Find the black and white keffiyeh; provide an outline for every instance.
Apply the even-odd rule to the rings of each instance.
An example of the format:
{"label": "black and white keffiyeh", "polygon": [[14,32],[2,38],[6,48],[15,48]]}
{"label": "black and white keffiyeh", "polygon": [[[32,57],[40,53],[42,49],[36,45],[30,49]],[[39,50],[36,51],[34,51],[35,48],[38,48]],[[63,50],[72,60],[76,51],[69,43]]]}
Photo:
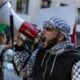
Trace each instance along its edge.
{"label": "black and white keffiyeh", "polygon": [[79,61],[73,65],[72,70],[72,75],[71,76],[72,80],[80,80],[80,61]]}
{"label": "black and white keffiyeh", "polygon": [[66,41],[59,43],[51,48],[52,49],[47,50],[47,52],[49,52],[53,55],[58,55],[63,53],[66,47],[67,48],[69,46],[73,46],[73,45],[70,40],[66,40]]}
{"label": "black and white keffiyeh", "polygon": [[25,51],[20,52],[14,55],[13,60],[13,64],[16,71],[18,75],[22,77],[26,77],[30,78],[32,74],[34,65],[36,58],[36,57],[38,53],[38,51],[43,47],[41,45],[37,46],[37,47],[31,54],[30,56],[30,53],[29,53]]}

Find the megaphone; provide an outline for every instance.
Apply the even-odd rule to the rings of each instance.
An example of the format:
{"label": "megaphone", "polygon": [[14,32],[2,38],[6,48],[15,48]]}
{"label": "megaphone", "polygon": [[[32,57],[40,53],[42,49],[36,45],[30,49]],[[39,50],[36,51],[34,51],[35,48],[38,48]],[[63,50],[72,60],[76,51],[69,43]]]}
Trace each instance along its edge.
{"label": "megaphone", "polygon": [[40,30],[34,27],[29,23],[27,22],[22,18],[17,15],[14,11],[10,3],[11,2],[6,2],[4,3],[2,4],[4,5],[0,5],[0,23],[5,24],[9,26],[10,26],[10,15],[12,14],[13,15],[14,27],[21,33],[29,39],[32,40],[34,39]]}

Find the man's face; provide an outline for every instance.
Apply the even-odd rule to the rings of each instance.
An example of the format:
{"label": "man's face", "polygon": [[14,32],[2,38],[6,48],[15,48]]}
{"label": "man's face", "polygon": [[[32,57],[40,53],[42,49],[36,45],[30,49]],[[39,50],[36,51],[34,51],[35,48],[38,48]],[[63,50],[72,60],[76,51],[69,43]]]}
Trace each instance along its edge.
{"label": "man's face", "polygon": [[43,29],[42,34],[42,44],[44,48],[46,48],[52,45],[53,47],[56,43],[57,44],[59,33],[59,31],[55,29],[51,29],[46,27],[46,28]]}

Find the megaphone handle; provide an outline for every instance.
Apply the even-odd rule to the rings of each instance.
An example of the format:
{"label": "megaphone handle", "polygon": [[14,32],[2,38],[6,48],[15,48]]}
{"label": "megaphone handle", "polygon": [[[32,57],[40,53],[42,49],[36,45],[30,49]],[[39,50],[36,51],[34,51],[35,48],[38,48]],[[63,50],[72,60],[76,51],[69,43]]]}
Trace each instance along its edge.
{"label": "megaphone handle", "polygon": [[11,13],[10,18],[10,28],[12,40],[12,47],[13,49],[14,37],[14,24],[13,19],[13,15]]}

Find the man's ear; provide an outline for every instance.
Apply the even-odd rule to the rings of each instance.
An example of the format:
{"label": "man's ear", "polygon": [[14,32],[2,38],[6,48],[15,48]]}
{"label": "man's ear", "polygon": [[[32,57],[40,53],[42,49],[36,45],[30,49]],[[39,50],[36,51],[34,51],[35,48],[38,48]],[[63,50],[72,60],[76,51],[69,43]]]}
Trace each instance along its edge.
{"label": "man's ear", "polygon": [[58,41],[61,42],[63,41],[65,37],[63,33],[60,33],[58,37]]}

